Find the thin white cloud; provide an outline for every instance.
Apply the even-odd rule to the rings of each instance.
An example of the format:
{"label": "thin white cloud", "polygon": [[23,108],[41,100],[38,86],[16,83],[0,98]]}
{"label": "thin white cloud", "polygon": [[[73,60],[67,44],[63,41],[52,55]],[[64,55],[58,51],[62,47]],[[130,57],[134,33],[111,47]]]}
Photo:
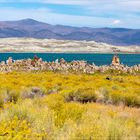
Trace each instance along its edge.
{"label": "thin white cloud", "polygon": [[2,2],[8,3],[12,2],[19,3],[23,2],[30,3],[30,2],[34,3],[38,2],[39,3],[54,4],[65,5],[76,5],[83,6],[88,9],[104,9],[108,10],[119,9],[121,11],[125,11],[123,10],[130,11],[139,11],[140,7],[140,0],[0,0],[0,4]]}
{"label": "thin white cloud", "polygon": [[56,4],[69,5],[84,5],[87,4],[85,5],[92,3],[90,2],[94,2],[90,0],[43,0],[43,2],[52,4]]}
{"label": "thin white cloud", "polygon": [[121,21],[119,20],[115,20],[111,23],[116,25],[121,23]]}
{"label": "thin white cloud", "polygon": [[115,3],[128,3],[126,4],[130,3],[134,3],[132,4],[139,3],[140,1],[138,0],[0,0],[0,2],[20,2],[18,3],[23,2],[37,2],[44,3],[44,2],[52,4],[64,4],[68,5],[70,4],[75,5],[90,4],[90,5],[96,3],[112,4]]}
{"label": "thin white cloud", "polygon": [[45,3],[54,4],[58,4],[73,5],[80,5],[87,4],[92,2],[92,0],[17,0],[19,1],[15,0],[0,0],[0,2],[19,2],[17,3],[24,2],[34,2]]}

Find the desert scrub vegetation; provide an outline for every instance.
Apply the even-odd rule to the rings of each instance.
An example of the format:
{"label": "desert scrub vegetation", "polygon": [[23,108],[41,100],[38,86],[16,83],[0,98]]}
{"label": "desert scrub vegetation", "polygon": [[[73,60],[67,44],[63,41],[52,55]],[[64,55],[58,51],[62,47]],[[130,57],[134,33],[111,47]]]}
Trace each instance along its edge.
{"label": "desert scrub vegetation", "polygon": [[14,72],[10,73],[0,74],[0,140],[61,140],[93,140],[136,140],[140,139],[140,109],[139,111],[140,103],[140,76],[116,74],[109,75],[108,73],[101,74],[97,73],[91,75],[85,74],[60,73],[48,72]]}

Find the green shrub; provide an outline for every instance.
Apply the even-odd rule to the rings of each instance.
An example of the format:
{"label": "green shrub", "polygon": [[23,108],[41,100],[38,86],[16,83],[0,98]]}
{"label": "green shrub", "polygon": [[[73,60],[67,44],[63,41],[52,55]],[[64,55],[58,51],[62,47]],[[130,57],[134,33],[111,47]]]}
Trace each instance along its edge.
{"label": "green shrub", "polygon": [[89,88],[85,89],[87,88],[83,89],[79,89],[75,91],[70,91],[70,92],[65,94],[64,96],[66,101],[68,102],[73,101],[84,103],[91,102],[95,102],[97,100],[97,96],[94,89]]}
{"label": "green shrub", "polygon": [[15,103],[17,102],[19,98],[19,94],[18,91],[13,90],[8,88],[3,88],[5,89],[1,89],[0,92],[0,107],[2,107],[4,103],[12,102]]}
{"label": "green shrub", "polygon": [[55,111],[59,111],[58,112],[63,108],[64,104],[64,100],[63,96],[62,96],[58,94],[52,94],[47,96],[42,99],[42,103],[47,105],[48,107],[49,108]]}

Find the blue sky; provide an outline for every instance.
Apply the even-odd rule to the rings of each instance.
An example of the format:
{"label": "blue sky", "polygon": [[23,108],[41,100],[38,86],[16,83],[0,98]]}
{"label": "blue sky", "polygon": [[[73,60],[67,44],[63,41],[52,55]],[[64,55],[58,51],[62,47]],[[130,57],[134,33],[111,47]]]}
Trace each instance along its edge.
{"label": "blue sky", "polygon": [[45,22],[52,24],[60,24],[74,26],[78,26],[99,27],[115,27],[136,28],[140,28],[140,0],[0,0],[0,19],[1,21],[10,20],[18,20],[28,18],[33,18],[33,19]]}

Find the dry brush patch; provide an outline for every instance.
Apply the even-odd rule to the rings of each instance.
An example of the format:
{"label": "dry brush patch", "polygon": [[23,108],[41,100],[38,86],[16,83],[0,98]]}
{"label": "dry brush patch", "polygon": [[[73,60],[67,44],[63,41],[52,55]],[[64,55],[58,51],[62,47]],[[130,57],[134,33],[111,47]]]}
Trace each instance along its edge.
{"label": "dry brush patch", "polygon": [[70,140],[92,139],[101,140],[99,139],[108,140],[124,140],[133,139],[135,140],[140,139],[140,109],[139,111],[140,103],[140,76],[128,75],[120,75],[96,74],[92,75],[82,74],[64,74],[49,72],[26,73],[24,72],[14,72],[6,74],[0,74],[0,140],[17,139],[21,140],[26,139],[32,140],[39,139],[44,140],[48,139],[53,140],[61,139]]}

